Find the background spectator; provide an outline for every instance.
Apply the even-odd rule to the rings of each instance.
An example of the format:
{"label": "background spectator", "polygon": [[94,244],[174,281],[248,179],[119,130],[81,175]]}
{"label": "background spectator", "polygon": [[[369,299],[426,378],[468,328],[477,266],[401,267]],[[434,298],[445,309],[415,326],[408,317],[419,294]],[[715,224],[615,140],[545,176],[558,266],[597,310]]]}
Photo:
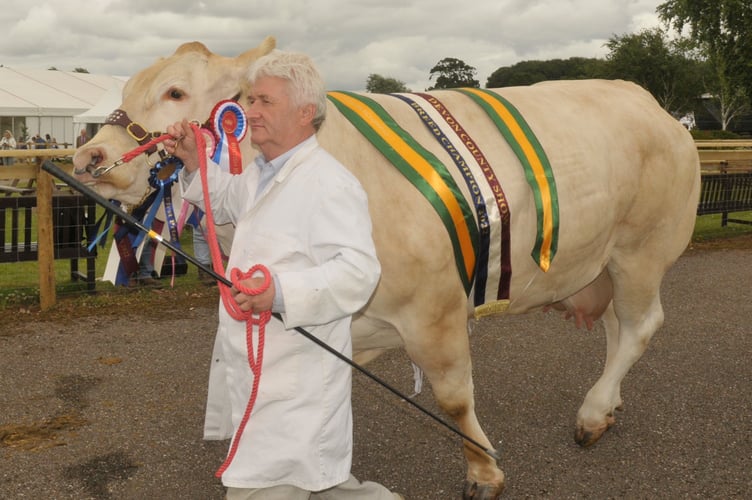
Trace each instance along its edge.
{"label": "background spectator", "polygon": [[33,148],[36,149],[45,149],[46,147],[46,143],[44,138],[42,138],[40,134],[36,134],[33,139],[34,144]]}
{"label": "background spectator", "polygon": [[[5,130],[1,139],[0,140],[0,149],[7,150],[16,149],[17,145],[16,141],[12,134],[9,130]],[[15,163],[15,158],[8,157],[10,158],[2,158],[2,165],[11,165]]]}
{"label": "background spectator", "polygon": [[83,146],[89,139],[87,135],[86,128],[82,129],[81,130],[79,137],[77,137],[76,142],[76,146],[77,148]]}

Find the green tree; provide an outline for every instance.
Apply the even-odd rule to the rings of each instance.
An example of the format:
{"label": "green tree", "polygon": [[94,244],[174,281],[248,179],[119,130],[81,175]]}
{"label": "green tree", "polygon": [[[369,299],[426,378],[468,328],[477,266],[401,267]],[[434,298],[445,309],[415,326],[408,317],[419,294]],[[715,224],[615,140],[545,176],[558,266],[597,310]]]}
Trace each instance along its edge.
{"label": "green tree", "polygon": [[376,74],[369,74],[366,84],[366,91],[372,93],[380,93],[382,94],[400,92],[410,92],[410,89],[406,87],[405,83],[394,78],[386,77]]}
{"label": "green tree", "polygon": [[606,45],[610,52],[606,57],[608,77],[629,80],[639,84],[651,92],[661,105],[668,111],[681,112],[692,109],[696,98],[703,93],[702,79],[697,77],[700,70],[698,61],[692,58],[684,45],[670,41],[665,31],[659,28],[642,30],[638,33],[612,37]]}
{"label": "green tree", "polygon": [[689,31],[688,38],[703,55],[712,69],[713,76],[711,87],[706,90],[717,100],[722,127],[725,131],[732,119],[750,108],[750,99],[752,95],[752,17],[752,3],[747,0],[669,0],[659,5],[657,11],[662,21],[682,33],[686,27]]}
{"label": "green tree", "polygon": [[73,72],[78,73],[84,73],[88,74],[89,72],[87,69],[83,68],[75,68],[73,71]]}
{"label": "green tree", "polygon": [[536,60],[522,61],[511,66],[498,68],[487,78],[486,88],[495,88],[522,85],[530,85],[541,81],[552,80],[602,78],[605,74],[605,60],[593,58],[572,57],[568,59]]}
{"label": "green tree", "polygon": [[481,85],[474,77],[477,72],[475,68],[456,58],[444,58],[435,65],[430,71],[429,81],[436,78],[436,82],[434,86],[428,88],[427,90],[455,88],[462,87],[472,87],[477,88]]}
{"label": "green tree", "polygon": [[739,116],[750,111],[750,96],[739,78],[728,73],[728,60],[720,54],[709,54],[707,60],[710,76],[707,80],[706,95],[711,96],[710,100],[715,106],[707,106],[708,110],[719,122],[722,130],[727,130],[732,121]]}

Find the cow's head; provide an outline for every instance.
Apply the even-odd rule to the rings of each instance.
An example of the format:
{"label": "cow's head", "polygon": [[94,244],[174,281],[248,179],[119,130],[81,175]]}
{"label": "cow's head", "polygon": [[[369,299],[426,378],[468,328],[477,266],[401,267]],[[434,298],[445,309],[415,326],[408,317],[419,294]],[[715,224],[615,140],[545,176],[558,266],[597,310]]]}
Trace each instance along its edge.
{"label": "cow's head", "polygon": [[[201,122],[207,120],[215,104],[221,100],[235,98],[240,92],[250,63],[275,48],[275,39],[268,37],[257,47],[249,50],[234,58],[225,57],[214,54],[198,41],[181,45],[172,56],[160,59],[151,66],[139,72],[128,81],[123,90],[123,101],[119,109],[144,130],[152,133],[165,130],[168,125],[185,118]],[[86,144],[77,150],[73,159],[75,176],[81,181],[89,185],[104,197],[115,199],[129,205],[137,204],[149,189],[148,181],[150,165],[160,158],[156,155],[141,155],[133,160],[116,167],[99,176],[93,175],[98,167],[102,171],[117,161],[125,153],[138,147],[138,143],[125,127],[108,123]]]}

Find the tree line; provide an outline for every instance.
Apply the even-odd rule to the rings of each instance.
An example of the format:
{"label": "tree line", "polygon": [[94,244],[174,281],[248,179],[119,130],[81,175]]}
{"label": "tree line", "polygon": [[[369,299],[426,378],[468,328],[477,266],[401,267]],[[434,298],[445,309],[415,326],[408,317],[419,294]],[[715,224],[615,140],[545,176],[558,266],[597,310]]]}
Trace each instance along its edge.
{"label": "tree line", "polygon": [[[606,42],[608,53],[604,59],[575,57],[562,59],[524,61],[495,70],[486,81],[485,88],[528,85],[547,80],[601,78],[630,80],[646,88],[666,110],[678,115],[693,111],[700,96],[715,101],[718,119],[724,131],[733,119],[752,110],[752,2],[745,0],[667,0],[655,9],[663,25],[631,34],[615,35]],[[463,87],[480,87],[476,68],[459,59],[446,57],[431,68],[429,78],[435,84],[426,90]],[[371,73],[366,81],[366,91],[374,93],[409,92],[404,81]]]}

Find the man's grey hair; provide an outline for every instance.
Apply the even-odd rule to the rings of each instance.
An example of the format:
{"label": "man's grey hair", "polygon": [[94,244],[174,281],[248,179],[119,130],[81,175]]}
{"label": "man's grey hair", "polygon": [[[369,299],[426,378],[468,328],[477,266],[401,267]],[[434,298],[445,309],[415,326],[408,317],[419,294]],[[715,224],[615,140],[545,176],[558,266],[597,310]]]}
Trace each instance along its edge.
{"label": "man's grey hair", "polygon": [[277,77],[288,81],[292,101],[297,106],[313,104],[316,109],[312,123],[317,131],[325,119],[326,111],[326,94],[324,82],[310,57],[301,53],[275,50],[261,57],[252,64],[248,73],[248,81],[251,86],[259,77]]}

